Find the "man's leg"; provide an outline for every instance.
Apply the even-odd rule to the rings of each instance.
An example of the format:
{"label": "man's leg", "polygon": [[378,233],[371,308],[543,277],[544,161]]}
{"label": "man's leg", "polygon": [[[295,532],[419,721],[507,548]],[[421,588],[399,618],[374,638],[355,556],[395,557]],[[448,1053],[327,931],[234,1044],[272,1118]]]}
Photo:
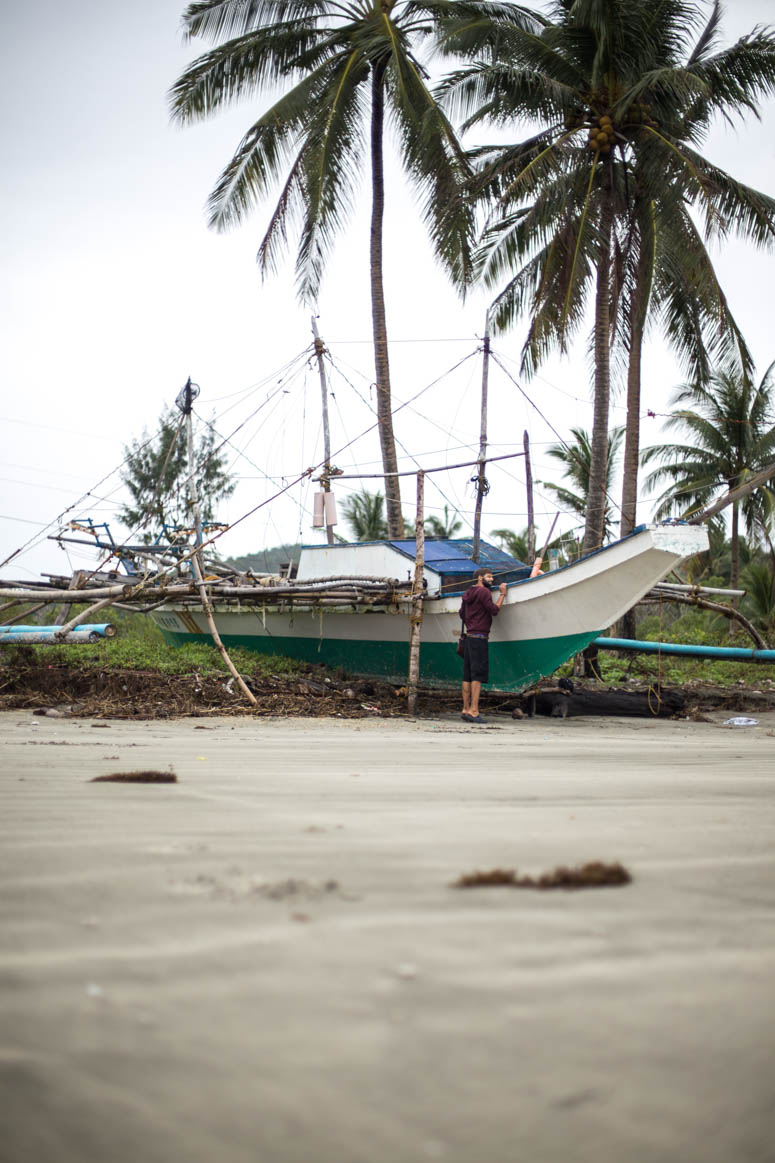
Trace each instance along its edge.
{"label": "man's leg", "polygon": [[470,693],[469,712],[474,719],[479,713],[479,701],[482,683],[477,681],[473,681],[469,684],[470,688]]}
{"label": "man's leg", "polygon": [[462,684],[463,714],[471,714],[471,683],[464,681]]}

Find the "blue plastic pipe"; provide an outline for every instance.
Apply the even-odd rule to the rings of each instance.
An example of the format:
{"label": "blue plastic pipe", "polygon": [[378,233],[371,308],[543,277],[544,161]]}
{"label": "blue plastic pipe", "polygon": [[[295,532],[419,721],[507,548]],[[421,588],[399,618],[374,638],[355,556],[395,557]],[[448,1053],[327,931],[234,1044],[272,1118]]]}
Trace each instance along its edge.
{"label": "blue plastic pipe", "polygon": [[731,661],[742,661],[775,664],[775,649],[753,649],[694,645],[690,644],[665,643],[604,637],[597,637],[592,644],[600,649],[642,653],[670,655]]}
{"label": "blue plastic pipe", "polygon": [[[54,635],[57,631],[61,631],[62,627],[55,625],[23,625],[16,624],[8,626],[0,626],[0,635],[7,636],[13,636],[21,634]],[[84,631],[100,637],[111,637],[116,633],[112,624],[80,624],[73,629],[79,631]]]}

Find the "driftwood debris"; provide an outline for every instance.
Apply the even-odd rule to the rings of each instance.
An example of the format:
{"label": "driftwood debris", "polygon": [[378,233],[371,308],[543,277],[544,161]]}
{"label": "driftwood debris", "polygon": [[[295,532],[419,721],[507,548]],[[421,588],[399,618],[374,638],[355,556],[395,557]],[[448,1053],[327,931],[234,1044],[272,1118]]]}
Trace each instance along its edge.
{"label": "driftwood debris", "polygon": [[570,690],[556,686],[525,693],[521,698],[520,714],[513,716],[519,718],[526,713],[530,718],[535,715],[565,718],[582,716],[668,717],[685,711],[686,700],[679,691],[653,688],[646,691],[601,690]]}
{"label": "driftwood debris", "polygon": [[580,866],[571,867],[560,866],[537,877],[519,876],[517,870],[499,869],[480,871],[462,875],[451,887],[464,889],[490,887],[528,888],[541,890],[562,889],[571,890],[617,886],[630,883],[633,877],[620,862],[608,863],[593,861]]}

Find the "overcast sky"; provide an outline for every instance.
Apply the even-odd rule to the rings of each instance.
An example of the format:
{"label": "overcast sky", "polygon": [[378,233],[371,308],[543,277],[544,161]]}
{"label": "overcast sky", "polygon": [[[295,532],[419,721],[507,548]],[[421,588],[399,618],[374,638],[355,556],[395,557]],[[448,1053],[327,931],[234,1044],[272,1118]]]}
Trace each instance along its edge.
{"label": "overcast sky", "polygon": [[[224,236],[208,231],[203,208],[208,192],[257,111],[245,105],[208,123],[181,131],[170,126],[165,92],[195,53],[179,33],[180,0],[81,0],[77,5],[45,0],[6,12],[0,78],[4,116],[2,207],[0,470],[0,562],[60,514],[111,519],[123,494],[115,470],[127,441],[154,427],[164,404],[171,404],[189,374],[202,388],[197,408],[226,437],[245,421],[228,448],[240,485],[221,516],[233,522],[322,456],[317,371],[303,359],[284,370],[310,344],[310,312],[295,301],[292,257],[280,276],[261,284],[254,258],[271,206],[262,207],[242,228]],[[386,288],[395,406],[427,391],[395,417],[397,439],[427,467],[466,460],[478,445],[480,360],[475,354],[487,302],[481,293],[460,304],[431,257],[413,202],[394,163],[388,170]],[[331,421],[336,463],[346,471],[377,472],[380,455],[374,434],[355,439],[373,424],[373,371],[368,279],[368,190],[331,263],[318,306],[319,326],[333,357]],[[573,425],[590,426],[589,368],[583,340],[569,359],[552,361],[526,388],[548,425],[496,366],[490,376],[490,434],[495,455],[521,447],[523,428],[530,430],[538,479],[558,480],[542,451]],[[772,258],[734,241],[715,256],[722,283],[762,372],[774,358]],[[754,188],[775,192],[775,107],[768,105],[761,122],[714,130],[705,152]],[[299,536],[311,542],[311,486],[305,483],[242,522],[219,542],[222,554],[236,555]],[[483,530],[525,526],[524,473],[519,459],[492,470]],[[4,577],[26,578],[91,564],[93,553],[42,540],[1,570]],[[644,371],[644,409],[665,413],[679,371],[653,336]],[[431,513],[449,501],[469,521],[474,505],[469,469],[436,476],[426,495]],[[772,0],[735,0],[724,18],[725,43],[772,18]],[[493,344],[517,377],[521,332]],[[556,510],[537,486],[538,540]],[[660,439],[660,420],[643,420],[643,444]],[[404,482],[405,515],[411,516],[413,484]],[[623,399],[612,409],[612,423],[624,422]]]}

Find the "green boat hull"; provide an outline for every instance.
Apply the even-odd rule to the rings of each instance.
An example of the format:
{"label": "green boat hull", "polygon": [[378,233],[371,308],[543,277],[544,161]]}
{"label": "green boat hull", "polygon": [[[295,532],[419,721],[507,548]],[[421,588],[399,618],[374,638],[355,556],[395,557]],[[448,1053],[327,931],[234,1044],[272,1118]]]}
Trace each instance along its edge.
{"label": "green boat hull", "polygon": [[[350,673],[405,683],[408,675],[409,649],[407,642],[355,640],[285,636],[273,637],[223,634],[223,640],[227,648],[242,648],[267,655],[279,655],[301,661],[343,668]],[[602,631],[595,629],[585,633],[512,642],[490,641],[490,688],[506,691],[520,691],[552,673],[568,659],[585,648]],[[462,677],[462,661],[456,652],[456,643],[431,643],[422,643],[420,655],[420,676],[423,683],[430,685],[458,685]],[[191,641],[212,645],[210,635],[176,632],[160,627],[167,641],[177,647]]]}

